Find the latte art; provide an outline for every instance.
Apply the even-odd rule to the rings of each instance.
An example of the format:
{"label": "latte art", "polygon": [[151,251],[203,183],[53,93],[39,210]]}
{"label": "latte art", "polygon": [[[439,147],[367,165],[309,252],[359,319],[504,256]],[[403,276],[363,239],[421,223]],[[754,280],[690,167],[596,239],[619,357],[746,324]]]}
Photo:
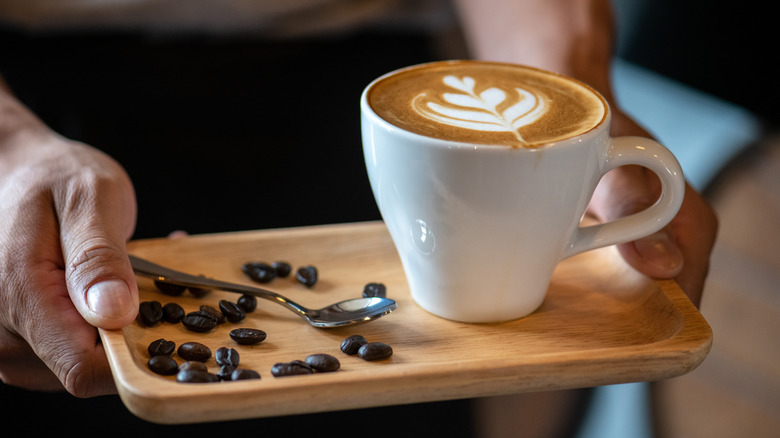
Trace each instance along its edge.
{"label": "latte art", "polygon": [[419,65],[398,71],[379,79],[368,91],[368,103],[377,115],[393,125],[417,134],[452,141],[483,144],[533,148],[582,134],[596,127],[606,118],[607,106],[602,97],[588,86],[569,78],[532,68],[509,64],[467,61],[449,61]]}
{"label": "latte art", "polygon": [[545,98],[541,98],[529,91],[516,87],[517,97],[515,103],[503,111],[499,111],[498,107],[507,101],[507,93],[498,88],[489,88],[478,95],[474,90],[476,83],[474,78],[467,76],[461,79],[451,75],[444,77],[443,82],[447,85],[458,90],[463,93],[444,93],[442,97],[449,105],[443,105],[426,99],[426,93],[419,94],[412,102],[412,106],[416,112],[422,116],[441,123],[472,130],[493,132],[500,131],[513,133],[521,144],[526,142],[519,133],[519,129],[536,121],[547,109]]}

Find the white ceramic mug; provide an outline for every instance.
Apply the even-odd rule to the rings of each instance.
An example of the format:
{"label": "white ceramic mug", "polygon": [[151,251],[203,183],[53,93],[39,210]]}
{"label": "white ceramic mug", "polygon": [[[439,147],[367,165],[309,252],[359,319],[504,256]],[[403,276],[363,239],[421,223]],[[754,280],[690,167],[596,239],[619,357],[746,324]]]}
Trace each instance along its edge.
{"label": "white ceramic mug", "polygon": [[[361,100],[364,157],[373,193],[398,252],[415,302],[431,313],[452,320],[477,323],[506,321],[526,316],[536,310],[544,300],[555,267],[561,260],[588,250],[638,239],[660,230],[677,214],[684,196],[684,181],[678,161],[665,147],[645,137],[609,137],[610,113],[607,107],[601,123],[584,133],[537,147],[519,148],[439,139],[402,129],[377,115],[366,97],[379,79],[366,87]],[[657,174],[662,184],[662,194],[655,204],[639,213],[604,224],[580,228],[582,217],[599,180],[610,170],[623,165],[642,165]]]}

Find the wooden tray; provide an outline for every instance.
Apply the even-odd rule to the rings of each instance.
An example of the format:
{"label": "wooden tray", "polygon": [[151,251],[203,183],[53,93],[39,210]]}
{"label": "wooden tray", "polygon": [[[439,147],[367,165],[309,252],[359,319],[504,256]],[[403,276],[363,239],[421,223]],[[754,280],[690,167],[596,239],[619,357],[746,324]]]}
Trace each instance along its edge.
{"label": "wooden tray", "polygon": [[[366,282],[385,282],[389,296],[398,302],[398,310],[373,322],[348,328],[322,329],[311,327],[296,315],[278,305],[260,300],[258,310],[239,323],[227,323],[207,334],[193,333],[179,324],[162,323],[151,328],[135,323],[119,331],[100,331],[120,395],[127,408],[140,418],[159,423],[190,423],[326,411],[664,379],[686,373],[701,363],[711,348],[712,330],[674,281],[651,281],[625,266],[613,247],[589,252],[564,261],[556,271],[548,296],[541,309],[526,318],[502,324],[463,324],[442,319],[425,312],[412,301],[399,260],[383,222],[364,223],[194,236],[177,239],[155,239],[130,242],[129,252],[178,270],[234,282],[252,283],[239,269],[244,262],[286,260],[294,266],[315,265],[321,277],[311,290],[289,279],[275,279],[268,287],[304,305],[316,307],[360,295]],[[215,350],[223,345],[239,350],[242,366],[260,372],[261,380],[199,384],[177,383],[174,377],[163,377],[148,371],[147,344],[162,337],[178,343],[197,340]],[[275,378],[269,372],[274,363],[306,358],[312,353],[328,353],[340,359],[342,369],[333,373]],[[340,352],[340,342],[350,334],[362,334],[370,340],[388,343],[395,349],[392,358],[372,363]],[[216,305],[220,299],[237,300],[238,295],[217,290],[200,299],[187,294],[172,298],[157,291],[150,279],[138,277],[141,300],[176,301],[189,311],[203,303]],[[238,326],[259,328],[269,333],[266,342],[250,347],[236,345],[228,336],[229,330]],[[216,372],[213,356],[206,364]]]}

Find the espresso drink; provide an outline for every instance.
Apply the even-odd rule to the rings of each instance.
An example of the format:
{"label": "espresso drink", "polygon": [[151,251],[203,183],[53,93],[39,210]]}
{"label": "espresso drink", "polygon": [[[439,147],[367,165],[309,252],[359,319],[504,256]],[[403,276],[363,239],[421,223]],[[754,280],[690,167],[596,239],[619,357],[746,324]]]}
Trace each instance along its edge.
{"label": "espresso drink", "polygon": [[596,127],[606,118],[607,106],[603,98],[588,86],[569,78],[532,68],[508,64],[465,61],[449,61],[410,67],[379,79],[369,91],[367,96],[369,105],[381,118],[407,131],[444,140],[483,144],[533,148],[582,134]]}

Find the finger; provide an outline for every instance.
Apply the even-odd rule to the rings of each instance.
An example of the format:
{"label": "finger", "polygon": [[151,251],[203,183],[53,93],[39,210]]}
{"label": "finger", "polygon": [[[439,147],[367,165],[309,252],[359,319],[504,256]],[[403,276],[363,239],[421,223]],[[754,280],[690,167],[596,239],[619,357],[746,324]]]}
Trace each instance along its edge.
{"label": "finger", "polygon": [[[612,221],[648,208],[657,200],[660,189],[657,177],[645,169],[635,166],[625,166],[608,173],[596,189],[588,210],[602,221]],[[683,269],[685,261],[681,248],[678,246],[674,228],[668,226],[662,230],[638,240],[618,245],[619,251],[628,264],[644,274],[654,278],[675,278]]]}
{"label": "finger", "polygon": [[[717,234],[718,222],[713,209],[699,193],[686,184],[686,191],[683,203],[677,215],[663,231],[638,241],[617,246],[623,257],[634,267],[647,275],[657,278],[674,278],[695,305],[699,306],[705,282],[708,273],[711,254]],[[645,197],[645,199],[633,201],[635,206],[614,209],[613,213],[601,210],[600,218],[610,216],[613,220],[621,211],[628,213],[655,198],[659,190],[657,177],[646,171],[625,172],[625,168],[622,175],[625,186],[609,196]],[[619,109],[615,108],[612,126],[612,136],[629,135],[650,136],[646,131]],[[644,179],[649,185],[639,194]],[[602,207],[607,204],[602,201]]]}
{"label": "finger", "polygon": [[[25,336],[37,357],[47,366],[60,382],[61,387],[77,397],[87,397],[117,393],[105,352],[96,328],[88,323],[76,309],[62,281],[63,271],[52,265],[50,269],[44,268],[38,273],[39,278],[34,287],[45,292],[36,296],[30,292],[25,294],[28,300],[36,300],[22,305],[28,308],[34,307],[38,315],[25,325]],[[40,369],[37,375],[45,375]],[[33,360],[27,357],[28,362]]]}
{"label": "finger", "polygon": [[718,219],[714,210],[708,202],[697,192],[687,185],[685,199],[679,212],[669,226],[673,231],[676,241],[684,256],[684,269],[675,278],[677,282],[697,307],[699,306],[705,283],[706,278],[709,272],[711,254],[716,240],[718,229]]}
{"label": "finger", "polygon": [[[674,278],[695,305],[699,306],[709,267],[710,257],[717,233],[717,218],[712,208],[700,194],[687,184],[685,196],[681,207],[677,214],[663,230],[639,240],[618,245],[619,251],[628,264],[640,272],[654,278]],[[660,191],[660,185],[656,176],[646,169],[626,167],[615,170],[606,175],[597,189],[589,207],[589,212],[602,221],[614,220],[647,207],[656,200]]]}
{"label": "finger", "polygon": [[680,287],[689,297],[694,305],[699,306],[709,268],[711,254],[717,234],[718,221],[714,211],[704,198],[687,184],[684,201],[678,213],[668,226],[659,232],[637,241],[619,245],[618,249],[628,263],[645,274],[655,278],[674,278]]}
{"label": "finger", "polygon": [[54,193],[55,208],[60,214],[61,241],[67,287],[74,305],[86,321],[95,326],[110,329],[121,328],[132,322],[138,310],[138,293],[134,275],[126,253],[126,242],[132,232],[135,221],[135,199],[131,184],[123,170],[114,162],[107,157],[98,155],[99,162],[93,168],[80,170],[81,174]]}
{"label": "finger", "polygon": [[66,287],[58,232],[60,228],[52,211],[53,200],[49,195],[30,196],[28,202],[16,206],[15,213],[3,223],[3,230],[13,230],[13,232],[0,233],[5,262],[0,277],[0,302],[3,308],[0,314],[0,378],[8,384],[34,390],[52,390],[65,388],[72,394],[85,397],[116,392],[103,348],[96,328],[88,323],[76,309]]}
{"label": "finger", "polygon": [[683,270],[685,259],[684,254],[678,245],[671,228],[667,228],[635,241],[618,245],[619,251],[627,263],[644,274],[654,278],[676,278]]}
{"label": "finger", "polygon": [[63,385],[57,377],[35,353],[26,341],[20,337],[0,328],[0,376],[0,381],[10,385],[36,391],[59,391],[63,390]]}

